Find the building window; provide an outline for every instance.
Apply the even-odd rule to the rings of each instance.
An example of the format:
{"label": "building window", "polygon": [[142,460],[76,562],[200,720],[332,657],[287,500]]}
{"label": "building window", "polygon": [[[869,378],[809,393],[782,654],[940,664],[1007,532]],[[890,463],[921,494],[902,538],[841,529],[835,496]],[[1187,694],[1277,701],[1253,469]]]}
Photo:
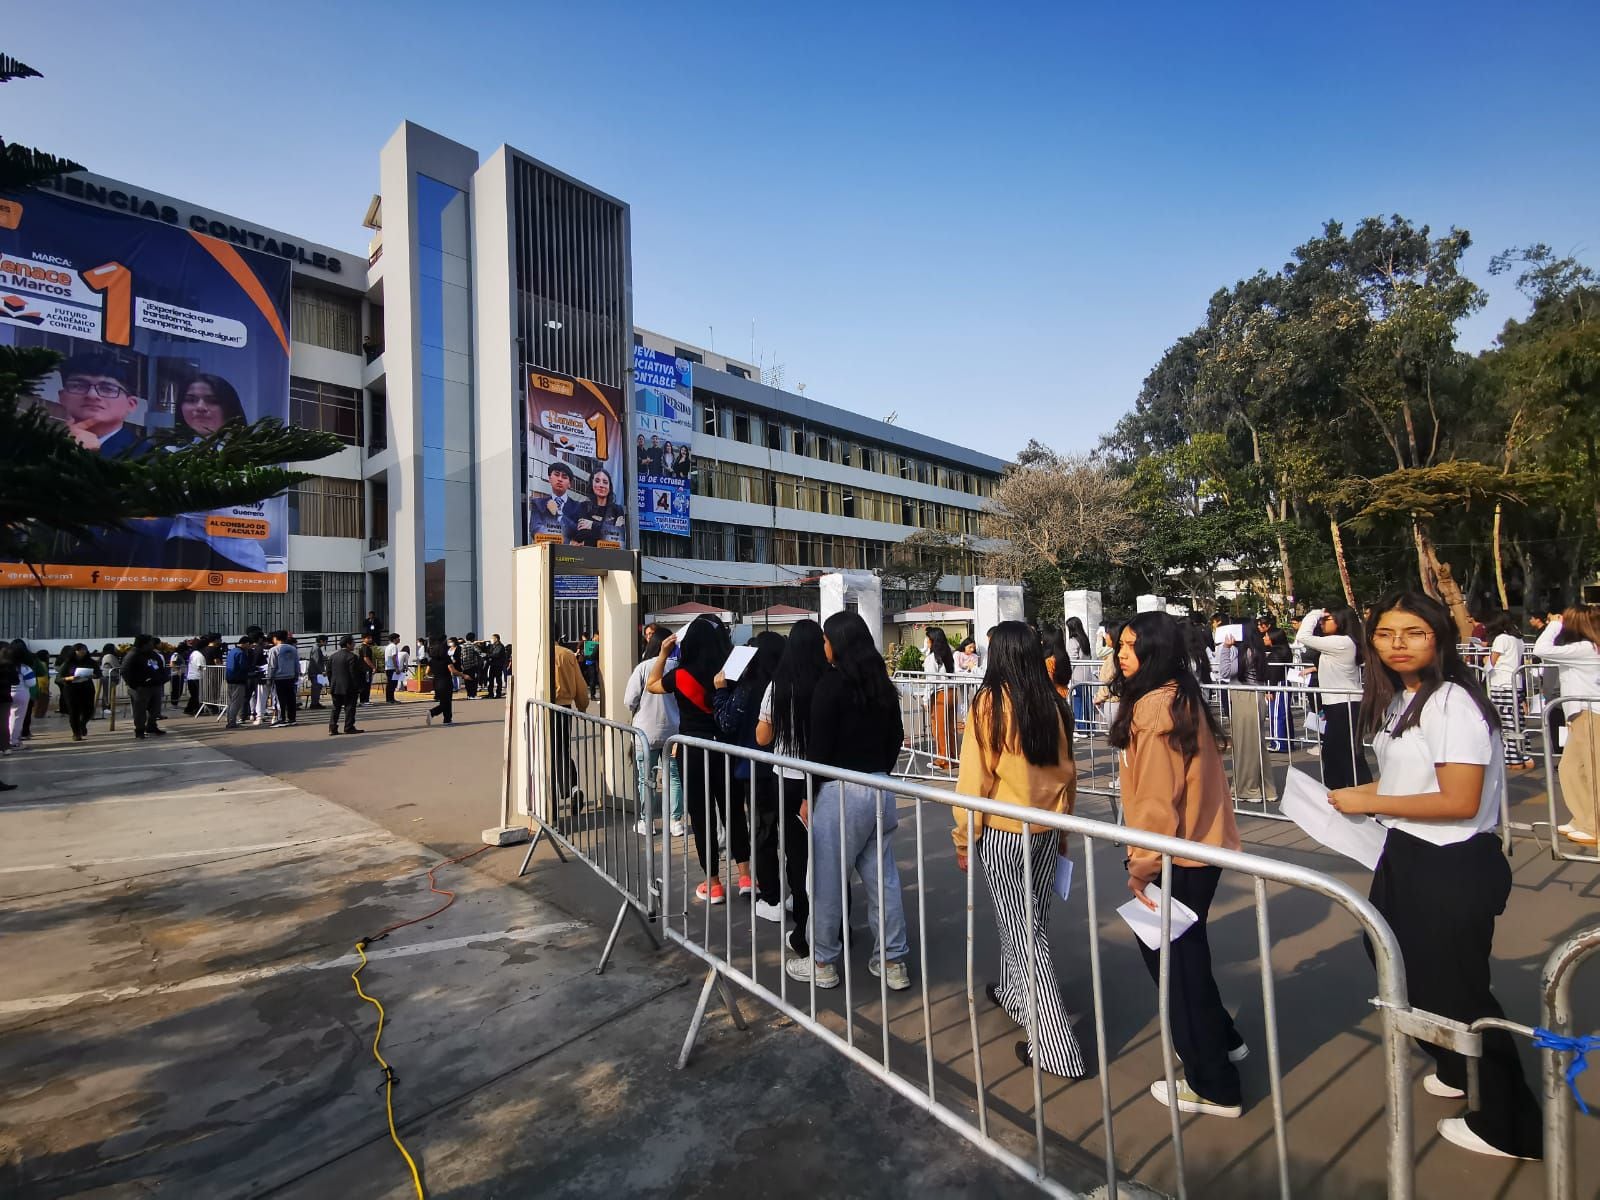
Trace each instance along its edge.
{"label": "building window", "polygon": [[749,379],[750,375],[749,371],[742,367],[731,363],[726,363],[724,370],[729,374],[744,379]]}
{"label": "building window", "polygon": [[365,537],[361,481],[318,477],[295,484],[288,494],[289,532],[300,535],[357,538]]}
{"label": "building window", "polygon": [[718,436],[718,409],[715,401],[708,399],[700,404],[701,416],[701,432],[707,436]]}
{"label": "building window", "polygon": [[703,364],[703,357],[700,353],[681,347],[674,347],[674,353],[675,357],[686,360],[691,363],[696,364]]}
{"label": "building window", "polygon": [[353,354],[361,353],[361,302],[359,298],[307,287],[294,287],[291,298],[291,330],[295,340],[332,350]]}
{"label": "building window", "polygon": [[785,427],[769,417],[766,422],[766,445],[769,450],[780,453],[784,448],[785,442]]}
{"label": "building window", "polygon": [[368,392],[370,417],[367,427],[368,436],[367,451],[368,458],[375,455],[388,448],[386,395],[378,392]]}
{"label": "building window", "polygon": [[358,390],[292,376],[290,383],[290,425],[333,433],[348,445],[360,445],[362,438],[362,393]]}
{"label": "building window", "polygon": [[368,489],[370,513],[370,533],[368,550],[377,550],[386,547],[389,541],[388,534],[388,491],[386,478],[379,478],[368,481]]}

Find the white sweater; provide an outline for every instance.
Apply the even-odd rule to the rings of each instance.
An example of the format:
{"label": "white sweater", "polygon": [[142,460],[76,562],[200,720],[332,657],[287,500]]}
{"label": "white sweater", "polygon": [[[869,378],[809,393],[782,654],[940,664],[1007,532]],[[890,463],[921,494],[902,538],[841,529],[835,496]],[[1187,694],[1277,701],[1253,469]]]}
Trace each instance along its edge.
{"label": "white sweater", "polygon": [[1295,637],[1296,644],[1319,652],[1317,667],[1317,686],[1326,703],[1355,703],[1360,701],[1363,688],[1362,669],[1356,664],[1356,643],[1346,635],[1319,635],[1314,632],[1325,614],[1325,610],[1315,609],[1306,616]]}
{"label": "white sweater", "polygon": [[1533,648],[1535,655],[1546,662],[1555,664],[1558,668],[1560,694],[1564,697],[1582,697],[1590,699],[1588,704],[1569,700],[1564,703],[1564,712],[1569,718],[1588,710],[1600,714],[1600,650],[1585,639],[1558,646],[1555,641],[1562,631],[1562,621],[1558,618],[1551,621],[1541,633]]}

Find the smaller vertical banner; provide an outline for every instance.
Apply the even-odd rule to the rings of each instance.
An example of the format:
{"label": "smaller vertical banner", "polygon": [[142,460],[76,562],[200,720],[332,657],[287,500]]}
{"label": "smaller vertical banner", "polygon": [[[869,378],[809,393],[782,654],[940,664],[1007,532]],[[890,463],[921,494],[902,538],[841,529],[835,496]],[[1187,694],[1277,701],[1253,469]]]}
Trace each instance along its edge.
{"label": "smaller vertical banner", "polygon": [[690,495],[689,478],[693,432],[692,363],[642,346],[634,347],[635,472],[640,532],[656,532],[686,537],[690,535]]}

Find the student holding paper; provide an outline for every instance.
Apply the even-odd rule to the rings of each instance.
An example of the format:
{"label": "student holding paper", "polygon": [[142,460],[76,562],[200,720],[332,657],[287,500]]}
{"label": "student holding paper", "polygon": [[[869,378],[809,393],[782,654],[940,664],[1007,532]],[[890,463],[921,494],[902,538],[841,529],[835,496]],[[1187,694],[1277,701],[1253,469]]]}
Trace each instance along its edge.
{"label": "student holding paper", "polygon": [[[1144,612],[1132,618],[1119,634],[1118,663],[1123,678],[1120,708],[1108,734],[1111,744],[1123,752],[1121,781],[1125,823],[1133,828],[1229,849],[1240,848],[1228,781],[1217,746],[1216,719],[1188,665],[1182,634],[1173,618],[1164,613]],[[1169,946],[1171,1035],[1187,1076],[1177,1081],[1177,1105],[1182,1112],[1237,1118],[1243,1111],[1237,1063],[1249,1054],[1221,998],[1212,971],[1206,922],[1222,869],[1174,856],[1171,874],[1171,897],[1194,911],[1196,923]],[[1161,855],[1130,846],[1128,855],[1129,889],[1150,909],[1157,907],[1145,890],[1161,878]],[[1140,949],[1153,981],[1159,978],[1159,952],[1141,944]],[[1159,1079],[1149,1088],[1156,1101],[1170,1105],[1166,1080]]]}
{"label": "student holding paper", "polygon": [[[1494,923],[1509,898],[1512,874],[1495,835],[1506,784],[1497,714],[1456,649],[1456,629],[1447,608],[1425,595],[1402,591],[1377,604],[1368,625],[1369,652],[1360,722],[1373,739],[1379,766],[1378,782],[1331,792],[1330,801],[1341,813],[1376,815],[1388,829],[1369,897],[1393,929],[1404,961],[1410,1000],[1418,1007],[1465,1023],[1504,1015],[1489,986]],[[1456,1146],[1489,1156],[1534,1159],[1542,1157],[1541,1111],[1526,1083],[1511,1035],[1494,1029],[1483,1033],[1479,1111],[1439,1121],[1439,1134]],[[1466,1096],[1467,1066],[1460,1054],[1421,1042],[1437,1069],[1424,1080],[1425,1091],[1444,1099]]]}
{"label": "student holding paper", "polygon": [[[1038,974],[1035,992],[1037,1040],[1016,1042],[1016,1056],[1027,1067],[1037,1058],[1041,1070],[1071,1079],[1086,1075],[1084,1057],[1067,1019],[1050,951],[1047,923],[1059,859],[1067,853],[1067,835],[1036,825],[1025,840],[1021,820],[955,809],[953,835],[959,868],[967,870],[969,816],[986,882],[993,900],[1002,956],[1002,982],[986,984],[985,994],[1021,1027],[1028,1028],[1030,962]],[[987,671],[972,703],[960,754],[957,792],[1055,813],[1071,813],[1076,795],[1076,773],[1071,739],[1072,711],[1049,675],[1040,640],[1024,622],[1010,621],[999,624],[990,636]],[[1032,926],[1027,923],[1027,866],[1031,862]]]}
{"label": "student holding paper", "polygon": [[93,714],[97,679],[102,675],[97,662],[89,653],[85,643],[79,643],[70,647],[62,657],[57,678],[61,685],[74,741],[86,740],[90,720]]}

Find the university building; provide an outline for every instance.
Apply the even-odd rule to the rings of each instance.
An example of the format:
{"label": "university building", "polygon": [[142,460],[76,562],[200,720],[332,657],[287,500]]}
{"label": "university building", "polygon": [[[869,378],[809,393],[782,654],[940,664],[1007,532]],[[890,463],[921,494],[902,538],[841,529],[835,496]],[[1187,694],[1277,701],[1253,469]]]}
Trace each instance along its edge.
{"label": "university building", "polygon": [[[966,565],[916,594],[888,587],[885,615],[930,601],[960,606],[976,582],[979,515],[1004,464],[999,459],[762,383],[754,366],[633,325],[630,218],[628,205],[506,145],[488,156],[405,122],[378,154],[378,191],[364,217],[372,236],[364,252],[335,248],[137,186],[83,174],[61,179],[53,191],[77,203],[173,224],[292,263],[290,423],[335,433],[345,449],[308,467],[316,474],[290,494],[286,593],[0,588],[0,632],[42,642],[122,640],[139,630],[173,639],[201,632],[235,633],[252,624],[311,633],[349,631],[369,608],[409,641],[425,633],[511,628],[510,549],[527,541],[527,499],[549,465],[532,447],[525,408],[530,372],[548,372],[630,394],[636,346],[688,363],[693,383],[693,434],[688,463],[689,536],[639,530],[630,514],[627,543],[641,550],[643,605],[648,612],[698,602],[741,617],[776,604],[815,611],[817,575],[838,570],[884,571],[892,547],[920,529],[948,535]],[[619,499],[633,508],[631,463]]]}

